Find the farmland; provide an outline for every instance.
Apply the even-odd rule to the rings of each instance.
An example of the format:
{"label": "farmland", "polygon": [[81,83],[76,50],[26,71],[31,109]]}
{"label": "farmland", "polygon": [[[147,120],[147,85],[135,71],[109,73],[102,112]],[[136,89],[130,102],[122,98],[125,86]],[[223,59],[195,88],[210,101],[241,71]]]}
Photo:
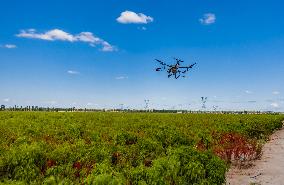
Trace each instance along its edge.
{"label": "farmland", "polygon": [[0,112],[0,184],[141,184],[221,184],[225,182],[225,174],[230,164],[254,159],[260,156],[261,146],[272,132],[282,127],[283,115],[250,115],[194,114],[127,113],[96,112],[82,113],[30,112]]}

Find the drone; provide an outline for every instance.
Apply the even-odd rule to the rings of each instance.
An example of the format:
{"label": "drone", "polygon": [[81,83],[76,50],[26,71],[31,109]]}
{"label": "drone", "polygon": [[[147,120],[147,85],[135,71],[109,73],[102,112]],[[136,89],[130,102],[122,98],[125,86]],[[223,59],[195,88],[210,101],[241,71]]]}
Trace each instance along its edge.
{"label": "drone", "polygon": [[192,64],[188,66],[180,66],[180,63],[185,62],[179,59],[175,58],[174,59],[176,60],[176,64],[172,65],[169,65],[160,60],[156,59],[155,60],[160,63],[161,67],[156,68],[156,71],[166,71],[168,74],[168,78],[171,78],[169,77],[174,76],[175,79],[178,79],[180,77],[186,78],[185,73],[189,71],[189,69],[193,68],[194,65],[196,65],[196,63]]}

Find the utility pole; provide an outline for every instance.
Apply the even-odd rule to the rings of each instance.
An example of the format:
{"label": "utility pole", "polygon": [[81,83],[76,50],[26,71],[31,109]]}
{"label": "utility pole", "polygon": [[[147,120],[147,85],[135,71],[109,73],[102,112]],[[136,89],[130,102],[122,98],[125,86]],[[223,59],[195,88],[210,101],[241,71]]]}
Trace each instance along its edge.
{"label": "utility pole", "polygon": [[147,111],[149,110],[149,100],[147,99],[144,100],[145,104],[145,108],[144,106],[146,112]]}
{"label": "utility pole", "polygon": [[201,97],[202,105],[202,109],[205,110],[206,108],[207,97]]}

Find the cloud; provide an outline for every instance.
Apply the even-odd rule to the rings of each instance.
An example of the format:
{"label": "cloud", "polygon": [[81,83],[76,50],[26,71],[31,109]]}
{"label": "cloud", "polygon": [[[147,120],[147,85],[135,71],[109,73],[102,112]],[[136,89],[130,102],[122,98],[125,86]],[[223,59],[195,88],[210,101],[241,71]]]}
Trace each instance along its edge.
{"label": "cloud", "polygon": [[68,41],[72,42],[76,40],[74,36],[68,33],[58,29],[54,29],[46,32],[44,33],[37,33],[35,29],[29,29],[27,30],[21,30],[19,34],[15,35],[18,37],[29,38],[45,40],[51,41],[58,40],[64,41]]}
{"label": "cloud", "polygon": [[272,94],[275,95],[279,95],[281,93],[278,91],[273,91]]}
{"label": "cloud", "polygon": [[215,23],[216,19],[216,18],[215,14],[211,13],[207,13],[202,16],[204,17],[199,19],[199,20],[201,24],[205,25],[209,25]]}
{"label": "cloud", "polygon": [[1,47],[9,49],[13,49],[17,48],[17,46],[13,44],[6,44],[2,46]]}
{"label": "cloud", "polygon": [[275,102],[273,103],[270,104],[270,105],[275,108],[279,108],[279,104]]}
{"label": "cloud", "polygon": [[117,51],[117,48],[109,44],[108,42],[104,41],[102,42],[103,48],[101,50],[106,52]]}
{"label": "cloud", "polygon": [[49,41],[58,41],[77,42],[83,42],[87,43],[91,46],[94,47],[98,45],[102,47],[101,51],[113,51],[117,50],[116,48],[107,42],[102,39],[98,37],[94,36],[92,32],[82,32],[78,34],[75,35],[71,34],[59,29],[54,29],[43,33],[39,33],[34,29],[30,29],[26,30],[21,30],[19,34],[16,34],[17,37],[24,38],[37,39]]}
{"label": "cloud", "polygon": [[90,106],[98,106],[100,104],[89,102],[85,105]]}
{"label": "cloud", "polygon": [[128,79],[128,76],[119,76],[115,78],[117,80],[121,80]]}
{"label": "cloud", "polygon": [[4,102],[9,102],[11,100],[8,98],[3,99]]}
{"label": "cloud", "polygon": [[129,11],[125,10],[127,11],[122,12],[120,16],[121,17],[116,18],[117,22],[124,24],[132,24],[130,23],[137,24],[146,24],[154,21],[154,19],[153,18],[142,13],[138,13],[138,14],[134,12],[130,11]]}
{"label": "cloud", "polygon": [[71,70],[68,70],[67,72],[68,74],[77,75],[75,74],[80,74],[80,72]]}
{"label": "cloud", "polygon": [[248,94],[253,94],[253,92],[252,91],[246,90],[245,93]]}
{"label": "cloud", "polygon": [[53,100],[48,101],[42,102],[45,104],[53,105],[57,104],[57,101]]}
{"label": "cloud", "polygon": [[147,28],[143,26],[142,27],[138,27],[138,30],[143,30],[143,31],[147,30]]}

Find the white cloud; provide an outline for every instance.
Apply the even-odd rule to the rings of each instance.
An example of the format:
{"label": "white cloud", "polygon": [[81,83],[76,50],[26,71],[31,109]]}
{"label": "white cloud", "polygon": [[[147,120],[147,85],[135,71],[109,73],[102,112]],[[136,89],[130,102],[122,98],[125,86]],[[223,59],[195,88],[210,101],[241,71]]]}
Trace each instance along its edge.
{"label": "white cloud", "polygon": [[74,35],[74,39],[80,41],[90,43],[97,43],[101,41],[101,39],[97,37],[94,37],[93,33],[89,32],[81,32],[81,33],[75,36]]}
{"label": "white cloud", "polygon": [[248,94],[253,94],[253,92],[252,91],[246,90],[245,93]]}
{"label": "white cloud", "polygon": [[272,94],[275,95],[279,95],[281,93],[278,91],[273,91]]}
{"label": "white cloud", "polygon": [[89,102],[85,105],[90,106],[98,106],[100,104]]}
{"label": "white cloud", "polygon": [[216,19],[216,18],[215,14],[211,13],[207,13],[202,16],[204,17],[199,19],[199,20],[201,24],[205,25],[209,25],[215,23]]}
{"label": "white cloud", "polygon": [[143,26],[142,27],[138,27],[139,30],[143,30],[143,31],[147,30],[147,28]]}
{"label": "white cloud", "polygon": [[48,101],[42,102],[46,104],[53,105],[57,104],[57,101],[53,100]]}
{"label": "white cloud", "polygon": [[103,46],[101,50],[106,52],[117,51],[117,48],[109,44],[108,42],[104,41],[102,42],[102,46]]}
{"label": "white cloud", "polygon": [[17,46],[13,44],[6,44],[2,46],[3,48],[12,49],[17,48]]}
{"label": "white cloud", "polygon": [[80,74],[80,72],[71,70],[68,70],[67,72],[68,74],[77,75],[75,74]]}
{"label": "white cloud", "polygon": [[115,78],[117,80],[121,80],[128,79],[128,76],[119,76]]}
{"label": "white cloud", "polygon": [[87,43],[91,46],[94,47],[98,45],[102,47],[101,51],[114,51],[117,49],[116,48],[107,42],[100,38],[93,35],[93,33],[89,32],[82,32],[78,34],[75,35],[71,34],[59,29],[54,29],[43,33],[39,33],[34,29],[30,29],[26,30],[21,30],[19,34],[15,35],[18,37],[25,38],[37,39],[50,41],[54,41],[59,40],[59,41],[76,42],[83,42]]}
{"label": "white cloud", "polygon": [[130,11],[129,11],[125,10],[127,11],[122,12],[120,16],[120,17],[116,18],[117,22],[124,24],[128,24],[132,23],[137,24],[146,24],[154,21],[154,19],[153,18],[142,13],[138,13],[138,14],[134,12]]}
{"label": "white cloud", "polygon": [[8,98],[3,99],[4,102],[9,102],[11,100]]}
{"label": "white cloud", "polygon": [[72,42],[76,40],[73,35],[72,35],[68,33],[58,29],[54,29],[46,32],[44,33],[36,33],[36,30],[34,29],[29,29],[27,30],[21,30],[19,34],[16,35],[17,37],[30,38],[45,40],[51,41],[58,40],[64,41],[68,41]]}
{"label": "white cloud", "polygon": [[270,104],[270,105],[275,108],[279,108],[279,104],[275,102],[273,103]]}

